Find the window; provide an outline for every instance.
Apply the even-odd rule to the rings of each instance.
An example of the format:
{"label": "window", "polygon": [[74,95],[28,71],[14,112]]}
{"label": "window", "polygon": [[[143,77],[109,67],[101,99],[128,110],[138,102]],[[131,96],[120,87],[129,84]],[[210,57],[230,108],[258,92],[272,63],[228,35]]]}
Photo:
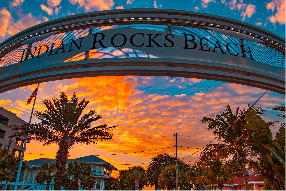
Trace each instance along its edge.
{"label": "window", "polygon": [[0,123],[4,125],[8,125],[9,119],[1,115],[0,116]]}
{"label": "window", "polygon": [[18,146],[22,146],[23,141],[22,140],[17,138],[16,141],[16,142]]}
{"label": "window", "polygon": [[93,166],[92,171],[97,172],[97,167],[95,166]]}
{"label": "window", "polygon": [[0,142],[0,150],[2,148],[2,144]]}
{"label": "window", "polygon": [[0,138],[4,139],[6,131],[5,131],[1,129],[0,130]]}
{"label": "window", "polygon": [[14,157],[18,158],[21,157],[21,151],[14,149],[13,148],[13,153]]}

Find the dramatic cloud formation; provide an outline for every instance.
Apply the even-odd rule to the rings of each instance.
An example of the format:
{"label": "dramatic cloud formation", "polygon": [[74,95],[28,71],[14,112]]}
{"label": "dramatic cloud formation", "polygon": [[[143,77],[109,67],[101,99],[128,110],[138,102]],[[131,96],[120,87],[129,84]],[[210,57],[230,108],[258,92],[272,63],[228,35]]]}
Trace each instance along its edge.
{"label": "dramatic cloud formation", "polygon": [[11,15],[9,11],[7,10],[5,9],[7,8],[3,8],[0,12],[0,21],[1,25],[0,26],[0,37],[5,37],[7,29],[9,25],[11,19]]}
{"label": "dramatic cloud formation", "polygon": [[131,3],[135,0],[127,0],[127,5],[133,4]]}
{"label": "dramatic cloud formation", "polygon": [[153,3],[154,8],[158,8],[156,1],[154,1],[154,5]]}
{"label": "dramatic cloud formation", "polygon": [[122,6],[117,6],[116,9],[124,9],[124,7]]}
{"label": "dramatic cloud formation", "polygon": [[59,5],[60,5],[61,1],[62,0],[47,0],[47,4],[51,7],[55,7]]}
{"label": "dramatic cloud formation", "polygon": [[9,27],[6,33],[6,34],[13,35],[23,30],[35,25],[39,24],[48,20],[48,18],[44,17],[37,18],[31,15],[33,14],[30,13],[26,15],[23,15],[20,19],[15,22],[11,22]]}
{"label": "dramatic cloud formation", "polygon": [[4,7],[1,11],[0,9],[0,24],[1,22],[0,29],[0,41],[4,40],[4,39],[21,31],[37,24],[44,22],[48,20],[48,18],[46,17],[41,16],[37,18],[35,17],[30,13],[26,15],[21,15],[20,19],[15,22],[14,23],[14,19],[11,17],[11,13],[5,8]]}
{"label": "dramatic cloud formation", "polygon": [[202,7],[206,8],[208,5],[208,3],[213,2],[215,3],[217,1],[213,0],[202,0]]}
{"label": "dramatic cloud formation", "polygon": [[13,106],[11,104],[11,100],[7,99],[8,100],[0,100],[0,105],[3,106]]}
{"label": "dramatic cloud formation", "polygon": [[42,10],[46,12],[47,12],[48,15],[52,15],[53,13],[53,9],[50,7],[48,7],[43,4],[40,5]]}
{"label": "dramatic cloud formation", "polygon": [[258,26],[262,25],[262,23],[261,22],[257,22],[257,23],[254,24]]}
{"label": "dramatic cloud formation", "polygon": [[19,6],[26,0],[15,0],[11,2],[10,5],[10,6],[15,7]]}
{"label": "dramatic cloud formation", "polygon": [[83,7],[86,11],[97,10],[109,10],[113,7],[114,3],[113,0],[95,0],[97,1],[91,0],[69,0],[70,3],[74,5],[77,4],[80,6],[78,7]]}
{"label": "dramatic cloud formation", "polygon": [[236,6],[237,0],[231,0],[233,1],[229,2],[229,6],[231,10],[237,9],[236,8]]}
{"label": "dramatic cloud formation", "polygon": [[283,24],[285,24],[285,1],[283,0],[275,0],[271,1],[271,2],[267,4],[267,8],[268,10],[272,10],[272,12],[274,12],[276,8],[277,11],[276,14],[269,17],[270,22],[274,24],[277,22],[282,25]]}
{"label": "dramatic cloud formation", "polygon": [[251,4],[247,5],[247,7],[244,13],[243,11],[241,14],[241,16],[243,16],[242,22],[243,21],[244,21],[246,17],[246,15],[249,19],[256,11],[256,6]]}
{"label": "dramatic cloud formation", "polygon": [[57,15],[62,7],[63,6],[57,7],[59,4],[60,6],[61,0],[47,0],[47,2],[48,6],[47,6],[43,4],[40,5],[42,10],[46,12],[49,15],[53,15],[55,13]]}
{"label": "dramatic cloud formation", "polygon": [[[177,132],[179,136],[178,140],[180,147],[178,151],[180,159],[185,157],[214,140],[212,132],[206,130],[205,125],[201,123],[202,117],[209,116],[221,112],[228,103],[234,110],[238,107],[246,109],[248,104],[254,103],[257,99],[265,90],[232,83],[224,83],[210,90],[206,94],[206,87],[201,92],[201,88],[206,86],[205,83],[212,88],[214,82],[197,79],[162,77],[154,77],[118,76],[112,77],[94,77],[66,80],[44,83],[40,84],[35,110],[40,111],[45,109],[42,104],[42,100],[58,96],[62,90],[70,97],[75,91],[80,99],[86,98],[90,102],[85,112],[93,108],[104,117],[93,125],[101,124],[118,125],[113,131],[113,140],[100,142],[96,145],[84,146],[86,145],[75,145],[70,152],[70,158],[75,158],[83,155],[98,154],[102,158],[107,160],[121,170],[127,167],[122,163],[129,163],[146,166],[151,157],[163,152],[173,154],[175,150],[174,145],[174,138],[173,134]],[[27,120],[33,104],[26,105],[26,101],[36,87],[36,85],[31,85],[15,90],[10,91],[0,95],[0,104],[10,111]],[[41,148],[41,144],[36,142],[31,142],[27,149],[27,153],[33,153],[25,155],[25,160],[43,157],[54,158],[57,150],[57,146],[46,147],[44,154]],[[284,104],[284,98],[275,94],[267,94],[258,102],[264,109],[270,109],[276,105]],[[170,94],[166,90],[169,88],[174,88],[173,93],[180,89],[184,90],[184,93]],[[198,155],[186,158],[190,163],[194,163]],[[150,93],[149,91],[153,90],[158,89],[160,93]],[[33,118],[33,122],[38,121]]]}
{"label": "dramatic cloud formation", "polygon": [[249,19],[256,11],[256,6],[251,4],[246,4],[242,1],[244,0],[239,0],[239,4],[237,0],[232,0],[228,3],[226,3],[226,5],[229,4],[228,5],[231,10],[236,10],[241,11],[241,14],[239,15],[243,16],[242,21],[244,21],[246,17],[246,15]]}

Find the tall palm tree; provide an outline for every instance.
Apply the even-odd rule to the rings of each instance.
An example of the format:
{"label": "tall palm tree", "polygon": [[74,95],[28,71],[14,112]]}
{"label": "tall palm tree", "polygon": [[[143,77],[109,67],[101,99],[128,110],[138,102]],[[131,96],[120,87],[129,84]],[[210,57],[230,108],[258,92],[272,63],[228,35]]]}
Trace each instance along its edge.
{"label": "tall palm tree", "polygon": [[60,98],[52,98],[52,100],[44,100],[43,103],[46,108],[46,110],[42,112],[36,111],[34,115],[42,122],[35,124],[26,124],[21,127],[19,132],[15,134],[16,136],[23,135],[33,140],[37,140],[44,143],[44,145],[55,144],[59,146],[56,156],[56,166],[55,183],[54,190],[60,190],[62,184],[64,171],[66,166],[69,150],[75,143],[92,144],[90,143],[97,144],[98,140],[105,140],[112,139],[111,129],[116,126],[109,127],[105,124],[92,127],[91,123],[99,120],[103,116],[96,114],[96,110],[89,110],[89,112],[83,115],[82,114],[89,102],[84,99],[79,101],[75,93],[73,95],[69,101],[65,92],[61,92]]}
{"label": "tall palm tree", "polygon": [[285,126],[282,124],[274,139],[273,138],[271,130],[269,127],[274,123],[272,122],[265,122],[264,119],[257,115],[255,110],[251,109],[246,113],[246,119],[248,123],[244,126],[252,133],[249,133],[245,140],[250,145],[253,152],[258,155],[258,161],[250,163],[252,167],[257,172],[263,176],[264,180],[264,189],[271,190],[285,190]]}
{"label": "tall palm tree", "polygon": [[133,180],[134,180],[134,190],[142,190],[142,189],[147,183],[147,174],[145,170],[140,166],[135,166],[131,168],[130,168],[128,173],[129,173],[130,178]]}
{"label": "tall palm tree", "polygon": [[49,186],[51,182],[54,177],[56,171],[55,167],[55,163],[43,163],[40,170],[37,174],[35,178],[37,183],[42,184],[45,182],[47,183],[46,190],[49,190]]}
{"label": "tall palm tree", "polygon": [[220,190],[222,190],[224,182],[229,184],[232,183],[234,178],[237,177],[241,177],[241,171],[239,171],[239,166],[236,161],[231,160],[227,159],[228,155],[230,152],[228,147],[223,144],[212,144],[214,145],[209,145],[204,149],[200,155],[200,159],[199,160],[196,164],[200,169],[202,173],[197,178],[198,180],[203,181],[209,185],[209,189],[216,189],[217,186]]}
{"label": "tall palm tree", "polygon": [[242,173],[244,178],[244,183],[247,187],[248,183],[248,173],[246,167],[246,157],[249,152],[248,148],[245,142],[241,137],[246,136],[247,132],[244,127],[245,123],[246,125],[245,115],[243,111],[239,111],[239,107],[234,114],[229,105],[227,105],[225,111],[220,114],[214,116],[208,117],[204,117],[201,122],[207,124],[209,130],[213,130],[214,135],[216,135],[218,139],[223,140],[228,148],[229,154],[234,154],[235,157],[241,168]]}

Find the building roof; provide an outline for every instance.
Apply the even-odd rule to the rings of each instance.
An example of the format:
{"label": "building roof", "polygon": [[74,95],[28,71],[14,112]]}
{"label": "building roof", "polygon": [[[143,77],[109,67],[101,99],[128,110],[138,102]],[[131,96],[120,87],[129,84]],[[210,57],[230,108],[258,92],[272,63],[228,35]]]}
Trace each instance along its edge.
{"label": "building roof", "polygon": [[20,125],[25,123],[27,123],[16,115],[16,114],[9,111],[2,107],[0,107],[0,114],[8,119],[9,119],[9,121],[8,125]]}
{"label": "building roof", "polygon": [[[263,181],[263,177],[262,179],[261,175],[258,175],[252,174],[248,176],[248,182],[259,181]],[[239,177],[235,177],[237,178],[234,178],[234,182],[232,183],[236,184],[239,184],[244,183],[244,179]]]}
{"label": "building roof", "polygon": [[[114,167],[114,166],[102,159],[94,155],[91,155],[87,156],[74,159],[68,159],[67,162],[75,162],[75,161],[88,163],[92,165],[96,164],[100,164],[104,165],[107,169],[112,170],[118,170],[118,169]],[[50,163],[55,162],[55,159],[41,158],[39,159],[38,159],[27,161],[24,162],[30,167],[39,167],[44,163]]]}

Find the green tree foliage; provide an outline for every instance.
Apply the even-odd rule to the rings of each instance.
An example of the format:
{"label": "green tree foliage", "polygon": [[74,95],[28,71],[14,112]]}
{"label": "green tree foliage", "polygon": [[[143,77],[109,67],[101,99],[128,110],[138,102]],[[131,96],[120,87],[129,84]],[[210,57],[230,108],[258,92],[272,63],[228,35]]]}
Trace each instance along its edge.
{"label": "green tree foliage", "polygon": [[[92,167],[88,164],[83,162],[79,162],[75,161],[76,162],[70,162],[68,163],[64,174],[63,183],[63,187],[67,190],[78,190],[79,188],[79,186],[85,190],[89,190],[93,189],[96,182],[96,178],[93,176],[92,175]],[[79,184],[80,181],[80,186]]]}
{"label": "green tree foliage", "polygon": [[239,177],[242,176],[240,169],[240,167],[236,161],[229,159],[227,160],[225,156],[227,156],[228,151],[228,147],[222,144],[214,144],[212,145],[208,145],[203,151],[200,156],[200,158],[198,162],[197,163],[198,168],[199,166],[200,173],[197,178],[197,183],[203,185],[208,185],[208,189],[216,189],[216,186],[217,187],[222,190],[224,182],[225,183],[232,184],[235,177]]}
{"label": "green tree foliage", "polygon": [[285,104],[281,106],[276,106],[272,109],[275,110],[282,112],[281,113],[277,115],[279,116],[283,116],[281,117],[286,118],[286,113],[285,115],[286,109],[285,108]]}
{"label": "green tree foliage", "polygon": [[[147,170],[147,174],[148,184],[152,186],[155,185],[155,190],[162,187],[159,187],[159,177],[162,171],[165,167],[173,164],[174,166],[176,162],[176,157],[174,157],[165,153],[164,154],[160,154],[153,158],[152,159],[149,165]],[[183,175],[188,168],[189,167],[185,163],[178,159],[177,166],[178,164],[179,173]],[[181,179],[184,183],[187,181],[183,180],[184,176],[180,176],[183,178]],[[181,186],[182,188],[185,187],[182,183]]]}
{"label": "green tree foliage", "polygon": [[132,167],[127,170],[120,170],[119,172],[119,176],[118,178],[113,180],[110,188],[113,190],[142,190],[142,189],[147,183],[147,175],[145,169],[140,166],[136,166]]}
{"label": "green tree foliage", "polygon": [[[161,172],[158,179],[158,185],[160,189],[164,189],[171,190],[176,188],[176,166],[174,164],[170,164],[170,165],[164,167]],[[177,178],[179,179],[182,177]]]}
{"label": "green tree foliage", "polygon": [[[240,112],[238,108],[234,115],[228,105],[225,111],[218,115],[207,118],[208,117],[203,118],[202,122],[207,124],[209,129],[213,131],[217,138],[223,141],[225,145],[222,152],[216,154],[223,159],[230,158],[240,166],[244,179],[244,185],[248,187],[246,165],[248,164],[257,174],[261,174],[265,181],[265,185],[264,189],[285,189],[285,123],[280,128],[274,140],[270,128],[275,123],[271,122],[265,122],[261,116],[264,111],[259,108],[250,108]],[[248,156],[256,157],[257,161],[251,160]],[[276,110],[285,110],[283,106]]]}
{"label": "green tree foliage", "polygon": [[131,168],[130,168],[128,172],[129,175],[131,179],[131,183],[133,180],[134,184],[134,190],[142,190],[142,189],[147,183],[147,174],[145,170],[140,166],[135,166]]}
{"label": "green tree foliage", "polygon": [[251,149],[258,157],[258,162],[252,162],[251,165],[255,170],[257,172],[262,175],[265,181],[265,185],[264,189],[270,190],[285,190],[285,126],[282,125],[276,135],[275,139],[272,138],[272,134],[269,127],[274,123],[266,123],[257,113],[254,109],[250,108],[245,114],[247,123],[244,126],[249,132],[244,139],[251,148]]}
{"label": "green tree foliage", "polygon": [[248,186],[248,173],[246,167],[247,162],[247,158],[250,154],[250,151],[245,141],[242,137],[243,137],[248,133],[244,126],[246,123],[244,111],[240,111],[238,107],[235,113],[232,112],[231,107],[227,105],[225,110],[220,114],[214,116],[208,117],[204,117],[201,122],[207,124],[209,130],[213,130],[213,132],[217,139],[221,140],[225,143],[227,150],[224,157],[233,155],[233,160],[237,160],[237,161],[241,168],[243,174],[244,180],[244,184]]}
{"label": "green tree foliage", "polygon": [[46,190],[49,190],[49,186],[53,179],[56,171],[55,167],[55,163],[43,163],[40,170],[37,174],[35,178],[37,183],[40,184],[42,184],[46,182],[47,186],[46,185]]}
{"label": "green tree foliage", "polygon": [[6,183],[13,181],[13,174],[18,168],[20,159],[15,157],[11,154],[9,154],[9,150],[7,149],[0,149],[0,182],[5,181],[6,181]]}
{"label": "green tree foliage", "polygon": [[105,124],[92,127],[91,123],[98,120],[103,116],[96,114],[96,110],[89,110],[89,112],[83,115],[83,111],[87,106],[89,102],[84,99],[79,101],[75,93],[73,95],[70,100],[64,92],[62,92],[59,98],[54,98],[50,100],[44,100],[43,103],[46,108],[46,110],[42,112],[38,111],[33,114],[42,122],[35,124],[26,124],[19,128],[20,132],[16,133],[15,136],[25,136],[34,140],[37,140],[44,143],[44,145],[55,144],[59,146],[56,156],[56,168],[57,170],[55,176],[55,190],[60,190],[61,188],[64,172],[67,161],[69,150],[75,143],[94,144],[99,140],[104,140],[113,139],[110,130],[115,127],[109,127]]}
{"label": "green tree foliage", "polygon": [[[175,164],[171,164],[169,165],[164,167],[161,172],[158,179],[158,188],[161,189],[165,189],[169,190],[177,188],[176,187],[176,166]],[[195,177],[191,174],[192,172],[190,168],[190,167],[184,164],[183,166],[177,166],[178,170],[178,189],[183,190],[190,190],[192,187],[193,189],[192,182],[194,181],[193,177]]]}

